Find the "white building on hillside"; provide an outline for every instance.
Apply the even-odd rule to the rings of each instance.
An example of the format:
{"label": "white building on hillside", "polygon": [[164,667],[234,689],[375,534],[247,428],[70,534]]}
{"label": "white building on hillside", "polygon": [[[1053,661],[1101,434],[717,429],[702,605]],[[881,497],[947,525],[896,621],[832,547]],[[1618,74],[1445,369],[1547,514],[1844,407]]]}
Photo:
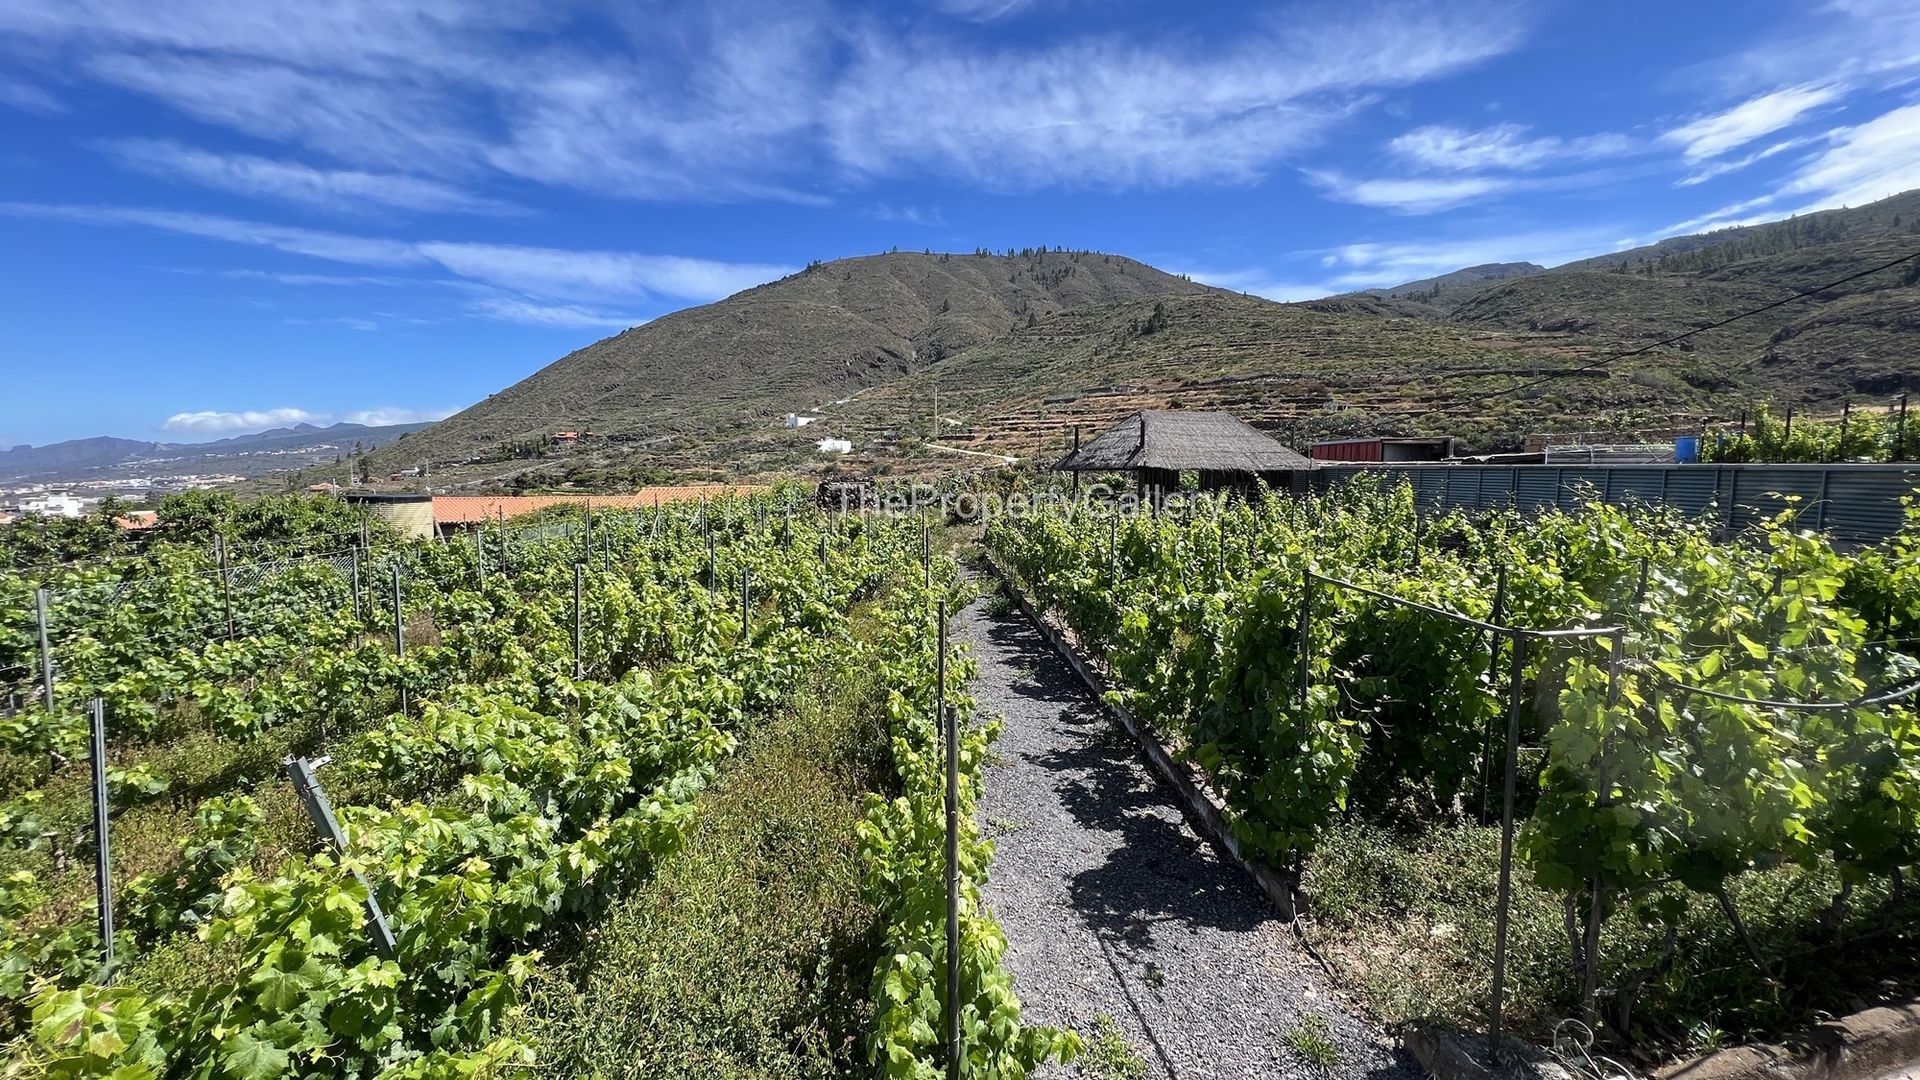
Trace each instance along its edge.
{"label": "white building on hillside", "polygon": [[78,518],[84,513],[84,500],[67,493],[49,493],[41,496],[25,498],[20,501],[18,508],[22,513],[33,513],[68,518]]}

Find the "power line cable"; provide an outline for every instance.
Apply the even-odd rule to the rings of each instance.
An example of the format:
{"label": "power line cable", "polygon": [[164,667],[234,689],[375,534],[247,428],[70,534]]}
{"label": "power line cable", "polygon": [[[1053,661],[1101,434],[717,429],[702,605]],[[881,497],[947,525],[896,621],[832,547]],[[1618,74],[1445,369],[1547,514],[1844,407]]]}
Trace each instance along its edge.
{"label": "power line cable", "polygon": [[1520,384],[1459,399],[1455,404],[1470,404],[1521,391],[1556,379],[1603,368],[1615,362],[1683,341],[1694,336],[1829,290],[1913,260],[1920,257],[1920,250],[1816,287],[1799,291],[1775,301],[1648,344],[1644,346],[1610,355],[1578,367],[1561,370]]}

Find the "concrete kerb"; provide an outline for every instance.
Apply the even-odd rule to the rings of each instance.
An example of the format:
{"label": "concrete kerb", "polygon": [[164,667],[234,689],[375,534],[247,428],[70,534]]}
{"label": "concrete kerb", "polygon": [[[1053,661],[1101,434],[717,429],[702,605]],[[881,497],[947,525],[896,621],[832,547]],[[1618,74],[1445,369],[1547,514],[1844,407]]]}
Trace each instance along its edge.
{"label": "concrete kerb", "polygon": [[1778,1044],[1755,1044],[1731,1048],[1658,1070],[1656,1080],[1880,1080],[1884,1078],[1920,1076],[1920,998],[1886,1003],[1817,1025],[1799,1036]]}
{"label": "concrete kerb", "polygon": [[984,561],[1022,611],[1095,696],[1139,744],[1150,766],[1176,796],[1183,814],[1199,833],[1249,875],[1287,921],[1295,919],[1295,883],[1275,868],[1246,854],[1229,826],[1222,807],[1206,794],[1194,769],[1175,760],[1165,747],[1126,707],[1106,697],[1109,685],[1057,628],[1036,611],[1017,582],[989,552]]}

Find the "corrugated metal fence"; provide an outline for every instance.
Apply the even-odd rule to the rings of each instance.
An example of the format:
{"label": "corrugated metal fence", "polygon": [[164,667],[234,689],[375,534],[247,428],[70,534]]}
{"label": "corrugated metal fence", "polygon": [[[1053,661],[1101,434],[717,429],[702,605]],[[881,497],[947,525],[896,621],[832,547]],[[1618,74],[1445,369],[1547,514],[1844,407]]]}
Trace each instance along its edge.
{"label": "corrugated metal fence", "polygon": [[1893,464],[1619,465],[1475,465],[1411,464],[1323,465],[1309,473],[1297,473],[1314,492],[1333,489],[1360,475],[1381,474],[1404,478],[1414,486],[1417,503],[1424,509],[1516,507],[1525,512],[1556,507],[1571,509],[1587,501],[1666,503],[1696,516],[1711,512],[1724,529],[1735,533],[1795,506],[1802,526],[1828,532],[1839,540],[1874,543],[1900,530],[1904,516],[1903,498],[1920,489],[1920,463]]}

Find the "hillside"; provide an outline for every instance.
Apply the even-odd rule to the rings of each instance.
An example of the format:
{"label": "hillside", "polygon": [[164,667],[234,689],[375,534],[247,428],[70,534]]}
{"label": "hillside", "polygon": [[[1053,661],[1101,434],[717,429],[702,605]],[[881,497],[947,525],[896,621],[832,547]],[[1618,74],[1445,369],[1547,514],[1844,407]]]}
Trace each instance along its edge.
{"label": "hillside", "polygon": [[654,445],[807,411],[905,375],[1027,323],[1076,308],[1144,297],[1202,292],[1204,287],[1121,256],[1042,250],[1013,255],[896,253],[828,262],[718,302],[677,312],[583,348],[409,440],[406,446],[372,456],[375,472],[395,470],[426,460],[439,463],[510,456],[516,441],[538,440],[560,430],[588,431]]}
{"label": "hillside", "polygon": [[1463,405],[1463,398],[1588,361],[1593,350],[1555,335],[1487,329],[1399,315],[1345,298],[1286,305],[1241,295],[1208,293],[1073,311],[958,355],[852,403],[829,417],[836,432],[883,447],[894,437],[919,445],[930,428],[933,385],[941,387],[942,446],[1022,457],[1050,458],[1066,445],[1076,424],[1088,435],[1138,408],[1224,408],[1298,446],[1311,440],[1377,431],[1457,434],[1470,446],[1497,447],[1554,416],[1604,416],[1627,427],[1660,427],[1709,404],[1704,393],[1675,394],[1673,375],[1653,372],[1657,364],[1630,365],[1609,377],[1576,377],[1527,395]]}
{"label": "hillside", "polygon": [[[676,313],[574,353],[486,402],[374,456],[376,474],[431,460],[437,484],[618,486],[677,477],[751,476],[801,470],[916,471],[1054,454],[1077,424],[1089,431],[1139,406],[1228,408],[1298,444],[1322,437],[1379,432],[1455,434],[1470,450],[1512,449],[1531,430],[1661,431],[1734,416],[1761,399],[1834,412],[1847,400],[1867,407],[1920,387],[1910,351],[1920,324],[1920,273],[1893,269],[1618,363],[1605,358],[1760,306],[1920,249],[1920,192],[1867,206],[1686,238],[1547,270],[1526,263],[1486,264],[1376,293],[1287,305],[1206,288],[1117,256],[1037,251],[1018,256],[895,254],[828,263],[713,304]],[[594,430],[598,437],[561,451],[542,441],[555,430]],[[814,445],[826,435],[853,441],[854,455],[826,458]],[[788,411],[821,417],[798,431],[780,425]]]}
{"label": "hillside", "polygon": [[123,462],[144,454],[165,451],[165,444],[105,436],[68,440],[37,447],[24,444],[0,452],[0,480],[47,475],[59,475]]}
{"label": "hillside", "polygon": [[[1671,241],[1481,288],[1438,318],[1459,325],[1568,334],[1571,338],[1629,348],[1678,334],[1884,264],[1920,249],[1920,191],[1862,207]],[[1920,329],[1914,264],[1881,272],[1703,333],[1675,347],[1675,351],[1722,359],[1726,384],[1713,389],[1765,394],[1811,406],[1835,406],[1851,397],[1878,398],[1917,388],[1920,370],[1912,361],[1913,333]]]}
{"label": "hillside", "polygon": [[1403,283],[1388,289],[1370,291],[1394,299],[1415,301],[1437,305],[1445,305],[1478,291],[1488,283],[1543,273],[1547,268],[1532,262],[1482,263],[1444,274]]}

